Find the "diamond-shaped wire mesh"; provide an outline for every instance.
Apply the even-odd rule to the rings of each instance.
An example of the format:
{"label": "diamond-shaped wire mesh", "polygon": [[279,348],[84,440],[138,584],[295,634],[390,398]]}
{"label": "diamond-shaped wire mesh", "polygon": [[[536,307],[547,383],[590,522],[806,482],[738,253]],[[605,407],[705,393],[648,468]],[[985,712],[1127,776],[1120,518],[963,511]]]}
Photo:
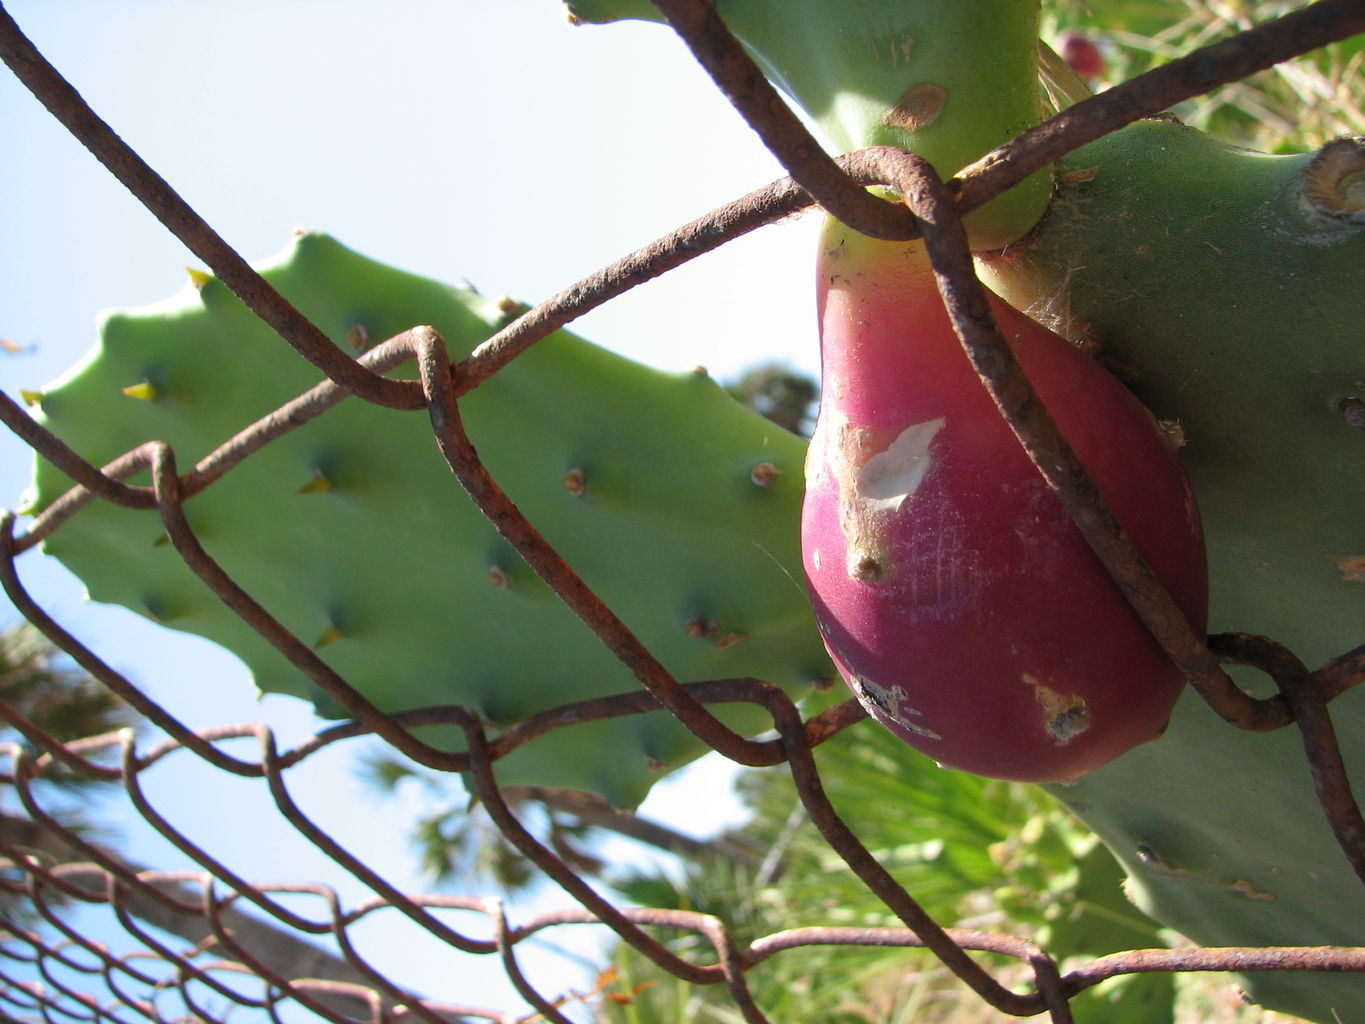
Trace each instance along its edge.
{"label": "diamond-shaped wire mesh", "polygon": [[[283,629],[206,554],[184,516],[183,502],[283,433],[279,423],[239,435],[213,473],[178,466],[166,445],[149,444],[102,471],[84,462],[4,395],[0,410],[12,431],[82,485],[18,536],[7,516],[0,576],[14,604],[49,639],[150,721],[156,741],[129,732],[62,743],[6,706],[5,719],[26,741],[10,747],[6,778],[32,821],[22,834],[0,835],[5,889],[32,910],[3,922],[3,1014],[25,1020],[226,1019],[246,1011],[292,1020],[300,1008],[327,1020],[512,1020],[501,1011],[441,1001],[441,994],[409,992],[400,973],[370,964],[356,939],[375,916],[400,915],[417,931],[502,971],[546,1020],[565,1020],[566,1007],[535,988],[518,967],[525,942],[562,929],[602,924],[659,966],[691,984],[725,986],[744,1020],[766,1020],[745,979],[772,958],[818,945],[927,947],[985,1001],[1005,1013],[1070,1020],[1069,998],[1110,977],[1137,971],[1365,970],[1363,948],[1142,949],[1107,956],[1062,972],[1045,950],[1005,934],[940,927],[878,863],[825,798],[812,749],[863,716],[852,700],[807,720],[781,689],[751,678],[680,686],[513,507],[480,460],[461,422],[460,399],[554,329],[639,283],[772,220],[820,205],[868,233],[900,238],[923,232],[950,299],[978,288],[970,255],[949,230],[920,227],[953,220],[1069,151],[1135,119],[1362,28],[1358,5],[1328,1],[1311,18],[1284,18],[1070,108],[943,186],[921,163],[895,150],[867,150],[831,162],[813,158],[803,129],[742,102],[767,87],[715,58],[707,65],[793,176],[701,219],[528,312],[454,366],[434,330],[415,327],[381,346],[387,363],[354,361],[287,305],[93,114],[7,20],[0,28],[6,62],[57,116],[258,314],[334,381],[308,397],[308,415],[324,416],[336,401],[371,401],[408,417],[430,411],[436,443],[474,502],[582,620],[620,654],[643,685],[640,692],[559,708],[497,735],[468,708],[449,707],[396,716],[382,714],[332,673],[315,650]],[[745,765],[786,765],[806,811],[831,848],[904,925],[895,929],[801,926],[745,942],[702,912],[616,907],[522,823],[493,776],[496,759],[548,732],[610,715],[639,714],[661,705],[730,759]],[[113,502],[160,516],[175,547],[201,579],[355,718],[285,751],[263,725],[191,732],[65,630],[27,595],[15,560],[91,500]],[[290,782],[340,744],[374,734],[428,769],[466,773],[505,839],[578,902],[578,908],[509,921],[498,899],[406,894],[296,804]],[[1238,727],[1262,730],[1292,725],[1302,730],[1328,820],[1352,862],[1365,866],[1365,837],[1331,731],[1327,703],[1365,676],[1365,653],[1358,647],[1311,673],[1282,647],[1255,637],[1195,637],[1086,493],[1084,471],[1073,467],[1049,479],[1157,636],[1208,701]],[[328,886],[255,882],[240,876],[162,814],[148,784],[158,771],[184,761],[255,783],[279,817],[369,895],[352,903]],[[140,816],[203,870],[170,874],[129,863],[45,807],[43,779],[64,773],[117,784]],[[742,52],[706,3],[671,0],[660,5],[701,60]],[[1004,415],[1048,465],[1068,464],[1064,443],[994,380]],[[769,715],[776,738],[751,741],[728,730],[707,708],[716,701],[751,702]],[[1257,701],[1230,685],[1219,661],[1257,665],[1277,680],[1281,696]],[[982,364],[1001,343],[993,324],[960,317],[957,326],[968,352]],[[413,728],[438,722],[465,731],[467,751],[453,755],[425,744]],[[1017,964],[1031,984],[1012,989],[970,952],[983,951]],[[709,953],[686,960],[658,936],[692,932]],[[92,937],[87,924],[98,913],[130,940],[118,949]],[[925,197],[913,210],[872,198],[866,183]],[[421,369],[420,380],[386,379],[383,368],[413,358]],[[145,469],[153,476],[149,488],[123,482]]]}

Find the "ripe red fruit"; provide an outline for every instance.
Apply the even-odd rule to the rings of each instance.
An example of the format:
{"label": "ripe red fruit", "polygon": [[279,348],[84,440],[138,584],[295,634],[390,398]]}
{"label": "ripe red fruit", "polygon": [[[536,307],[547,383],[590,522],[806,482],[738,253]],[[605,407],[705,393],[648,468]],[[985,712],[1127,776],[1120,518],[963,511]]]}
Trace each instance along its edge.
{"label": "ripe red fruit", "polygon": [[[1161,734],[1183,684],[1182,675],[1149,634],[1002,419],[959,346],[919,243],[878,243],[831,221],[821,248],[819,298],[822,338],[822,403],[808,458],[802,530],[805,572],[824,641],[845,680],[871,715],[939,763],[988,776],[1029,781],[1069,781]],[[1196,630],[1205,628],[1207,586],[1203,541],[1194,496],[1170,445],[1144,406],[1090,357],[998,300],[992,310],[1021,365],[1103,495]]]}

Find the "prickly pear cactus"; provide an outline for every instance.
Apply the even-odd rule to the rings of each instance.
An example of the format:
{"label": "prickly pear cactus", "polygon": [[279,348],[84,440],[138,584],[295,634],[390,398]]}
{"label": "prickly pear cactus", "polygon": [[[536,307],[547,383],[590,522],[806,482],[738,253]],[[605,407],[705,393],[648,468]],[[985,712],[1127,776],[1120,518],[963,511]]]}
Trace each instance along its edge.
{"label": "prickly pear cactus", "polygon": [[[1365,630],[1365,485],[1360,324],[1365,321],[1365,236],[1360,145],[1340,142],[1319,161],[1238,151],[1169,123],[1137,123],[1058,162],[1048,212],[1034,228],[1037,179],[1014,201],[985,208],[988,231],[975,224],[974,248],[1001,250],[985,262],[992,284],[1014,304],[1098,349],[1134,392],[1187,436],[1182,457],[1200,499],[1211,558],[1211,629],[1267,633],[1315,665],[1359,643]],[[1365,894],[1323,821],[1296,731],[1264,735],[1239,734],[1188,692],[1162,740],[1134,751],[1058,793],[1103,836],[1129,869],[1134,899],[1159,920],[1204,944],[1365,944]],[[1017,0],[773,4],[772,0],[727,0],[717,9],[770,76],[844,149],[881,143],[904,145],[949,174],[1036,120],[1036,5]],[[1257,1000],[1318,1021],[1365,1019],[1365,986],[1354,976],[1274,974],[1246,978]],[[1365,694],[1357,689],[1332,704],[1348,765],[1365,765]],[[658,17],[652,6],[630,0],[565,0],[581,22]],[[998,103],[990,116],[968,114],[993,97]],[[1267,693],[1265,680],[1242,672],[1248,687]]]}
{"label": "prickly pear cactus", "polygon": [[[984,262],[1006,296],[1095,347],[1159,417],[1178,423],[1185,440],[1181,457],[1199,495],[1210,559],[1211,631],[1240,630],[1273,636],[1313,667],[1365,640],[1365,472],[1365,434],[1348,415],[1365,388],[1361,325],[1365,320],[1365,146],[1346,139],[1315,155],[1273,156],[1240,150],[1172,122],[1146,120],[1081,149],[1060,161],[1054,207],[1032,235]],[[1365,895],[1322,818],[1296,729],[1247,735],[1223,723],[1189,691],[1164,738],[1057,792],[1105,839],[1130,872],[1130,892],[1144,910],[1200,943],[1209,944],[1365,944]],[[1365,987],[1357,976],[1249,975],[1245,983],[1258,1001],[1316,1020],[1365,1018]],[[1365,694],[1358,688],[1333,701],[1332,712],[1348,766],[1365,766]],[[1243,671],[1246,686],[1269,693],[1265,679]]]}
{"label": "prickly pear cactus", "polygon": [[[755,675],[796,693],[830,673],[799,579],[798,519],[804,444],[734,401],[704,374],[655,372],[560,331],[463,399],[471,436],[496,480],[681,681]],[[190,522],[211,555],[272,613],[363,693],[387,711],[443,704],[467,704],[501,727],[570,701],[638,689],[638,683],[499,538],[463,493],[436,448],[424,413],[393,413],[351,398],[250,457],[186,505]],[[244,427],[317,383],[319,377],[219,283],[210,277],[159,305],[105,315],[95,351],[41,394],[41,419],[96,465],[150,439],[172,443],[182,472]],[[343,713],[199,583],[165,539],[158,515],[95,503],[56,530],[44,547],[84,581],[93,600],[124,605],[169,627],[201,634],[239,655],[261,689],[313,699],[324,716]],[[435,325],[458,358],[507,319],[493,300],[381,265],[320,234],[302,234],[260,269],[279,290],[339,342],[379,341],[419,323]],[[499,779],[595,790],[622,807],[637,804],[659,772],[705,752],[701,744],[665,712],[576,727],[543,736],[498,763]],[[32,506],[39,511],[71,486],[63,474],[39,460]],[[765,729],[761,715],[729,714],[737,728]],[[452,730],[444,739],[458,750],[463,740]]]}

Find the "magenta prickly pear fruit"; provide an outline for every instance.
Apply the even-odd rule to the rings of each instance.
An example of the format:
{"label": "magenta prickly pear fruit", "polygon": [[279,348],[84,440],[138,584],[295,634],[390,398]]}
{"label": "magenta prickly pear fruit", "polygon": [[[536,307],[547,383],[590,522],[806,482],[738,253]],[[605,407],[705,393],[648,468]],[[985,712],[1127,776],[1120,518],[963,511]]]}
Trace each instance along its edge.
{"label": "magenta prickly pear fruit", "polygon": [[[920,244],[875,242],[830,220],[820,257],[819,302],[822,336],[822,405],[808,457],[802,532],[805,571],[822,637],[842,676],[870,714],[907,742],[944,765],[992,777],[1031,781],[1070,781],[1162,733],[1184,681],[1107,573],[998,412],[958,344]],[[1167,437],[1144,407],[1092,358],[998,300],[993,313],[1024,370],[1113,511],[1197,630],[1205,629],[1207,583],[1203,542],[1195,499]]]}

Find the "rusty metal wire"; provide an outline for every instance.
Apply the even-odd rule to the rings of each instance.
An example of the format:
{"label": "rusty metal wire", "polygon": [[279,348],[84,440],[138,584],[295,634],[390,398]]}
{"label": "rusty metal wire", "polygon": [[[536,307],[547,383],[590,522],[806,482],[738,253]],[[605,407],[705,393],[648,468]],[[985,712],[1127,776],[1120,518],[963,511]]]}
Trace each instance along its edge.
{"label": "rusty metal wire", "polygon": [[[0,911],[0,1013],[20,1020],[225,1020],[238,1008],[285,1020],[298,1008],[330,1021],[514,1020],[502,1011],[429,999],[367,962],[354,935],[372,916],[393,911],[453,951],[497,960],[522,997],[547,1021],[567,1021],[562,1001],[540,992],[519,965],[518,946],[547,930],[602,925],[669,973],[697,985],[725,985],[745,1021],[765,1021],[745,978],[767,960],[807,946],[923,947],[987,1002],[1005,1013],[1070,1022],[1070,998],[1117,975],[1159,971],[1365,971],[1365,947],[1142,949],[1105,956],[1063,972],[1049,953],[1011,935],[942,927],[881,865],[825,798],[812,750],[864,716],[852,699],[805,721],[784,692],[757,678],[680,683],[524,518],[481,462],[461,420],[460,399],[552,331],[640,283],[770,222],[819,205],[872,235],[924,238],[963,346],[1003,415],[1149,629],[1212,708],[1237,728],[1263,732],[1293,724],[1300,732],[1325,816],[1351,864],[1365,882],[1365,827],[1333,731],[1328,703],[1365,678],[1365,647],[1356,647],[1312,671],[1280,644],[1247,634],[1198,637],[1123,533],[1013,361],[990,316],[959,218],[1061,155],[1124,124],[1365,27],[1359,0],[1325,0],[1188,56],[1066,110],[944,181],[909,153],[881,148],[829,159],[779,100],[705,0],[660,0],[659,7],[791,174],[614,263],[521,316],[456,364],[436,331],[417,325],[352,360],[274,291],[93,112],[0,9],[0,55],[46,107],[272,328],[327,375],[328,380],[249,427],[182,474],[169,445],[147,444],[102,467],[92,466],[1,394],[0,420],[79,484],[16,537],[12,515],[0,521],[0,583],[21,613],[78,664],[137,710],[163,738],[145,747],[132,732],[63,744],[4,704],[0,716],[25,742],[9,746],[6,775],[33,827],[26,835],[0,834],[0,888],[32,909],[32,919],[15,919],[13,900]],[[538,574],[636,677],[641,690],[551,709],[492,736],[476,712],[456,705],[385,715],[275,619],[210,557],[185,519],[183,504],[274,440],[349,399],[403,411],[427,410],[438,446],[468,495]],[[553,729],[666,708],[713,749],[743,766],[787,765],[805,810],[831,848],[903,924],[900,928],[795,927],[743,943],[713,916],[685,911],[616,907],[523,823],[496,779],[496,760]],[[157,513],[186,564],[250,625],[353,717],[284,751],[263,724],[193,731],[66,630],[28,594],[16,560],[94,500]],[[497,899],[405,893],[310,818],[291,793],[289,774],[335,745],[371,735],[437,771],[465,773],[503,836],[579,905],[513,923]],[[148,770],[172,757],[193,757],[219,772],[261,782],[287,824],[372,895],[353,908],[329,885],[251,883],[169,820],[143,786]],[[199,869],[193,872],[155,871],[130,864],[44,809],[41,783],[57,770],[120,785],[140,817]],[[131,953],[111,950],[69,922],[69,910],[82,905],[104,908],[134,942]],[[725,726],[710,705],[747,702],[766,711],[776,738],[750,740]],[[1278,695],[1258,700],[1236,686],[1220,665],[1254,665],[1277,683]],[[305,938],[288,964],[261,958],[260,928]],[[415,730],[438,723],[463,729],[467,749],[453,754],[425,743]],[[1010,960],[1032,972],[1033,986],[1017,992],[973,953]],[[712,952],[707,962],[684,958],[658,937],[659,930],[703,938]],[[171,917],[194,922],[197,939],[176,946],[158,935]],[[864,191],[871,183],[891,187],[905,199],[891,204]],[[419,379],[398,381],[384,374],[411,359]],[[125,483],[150,469],[151,487]],[[300,895],[326,913],[299,912]]]}

